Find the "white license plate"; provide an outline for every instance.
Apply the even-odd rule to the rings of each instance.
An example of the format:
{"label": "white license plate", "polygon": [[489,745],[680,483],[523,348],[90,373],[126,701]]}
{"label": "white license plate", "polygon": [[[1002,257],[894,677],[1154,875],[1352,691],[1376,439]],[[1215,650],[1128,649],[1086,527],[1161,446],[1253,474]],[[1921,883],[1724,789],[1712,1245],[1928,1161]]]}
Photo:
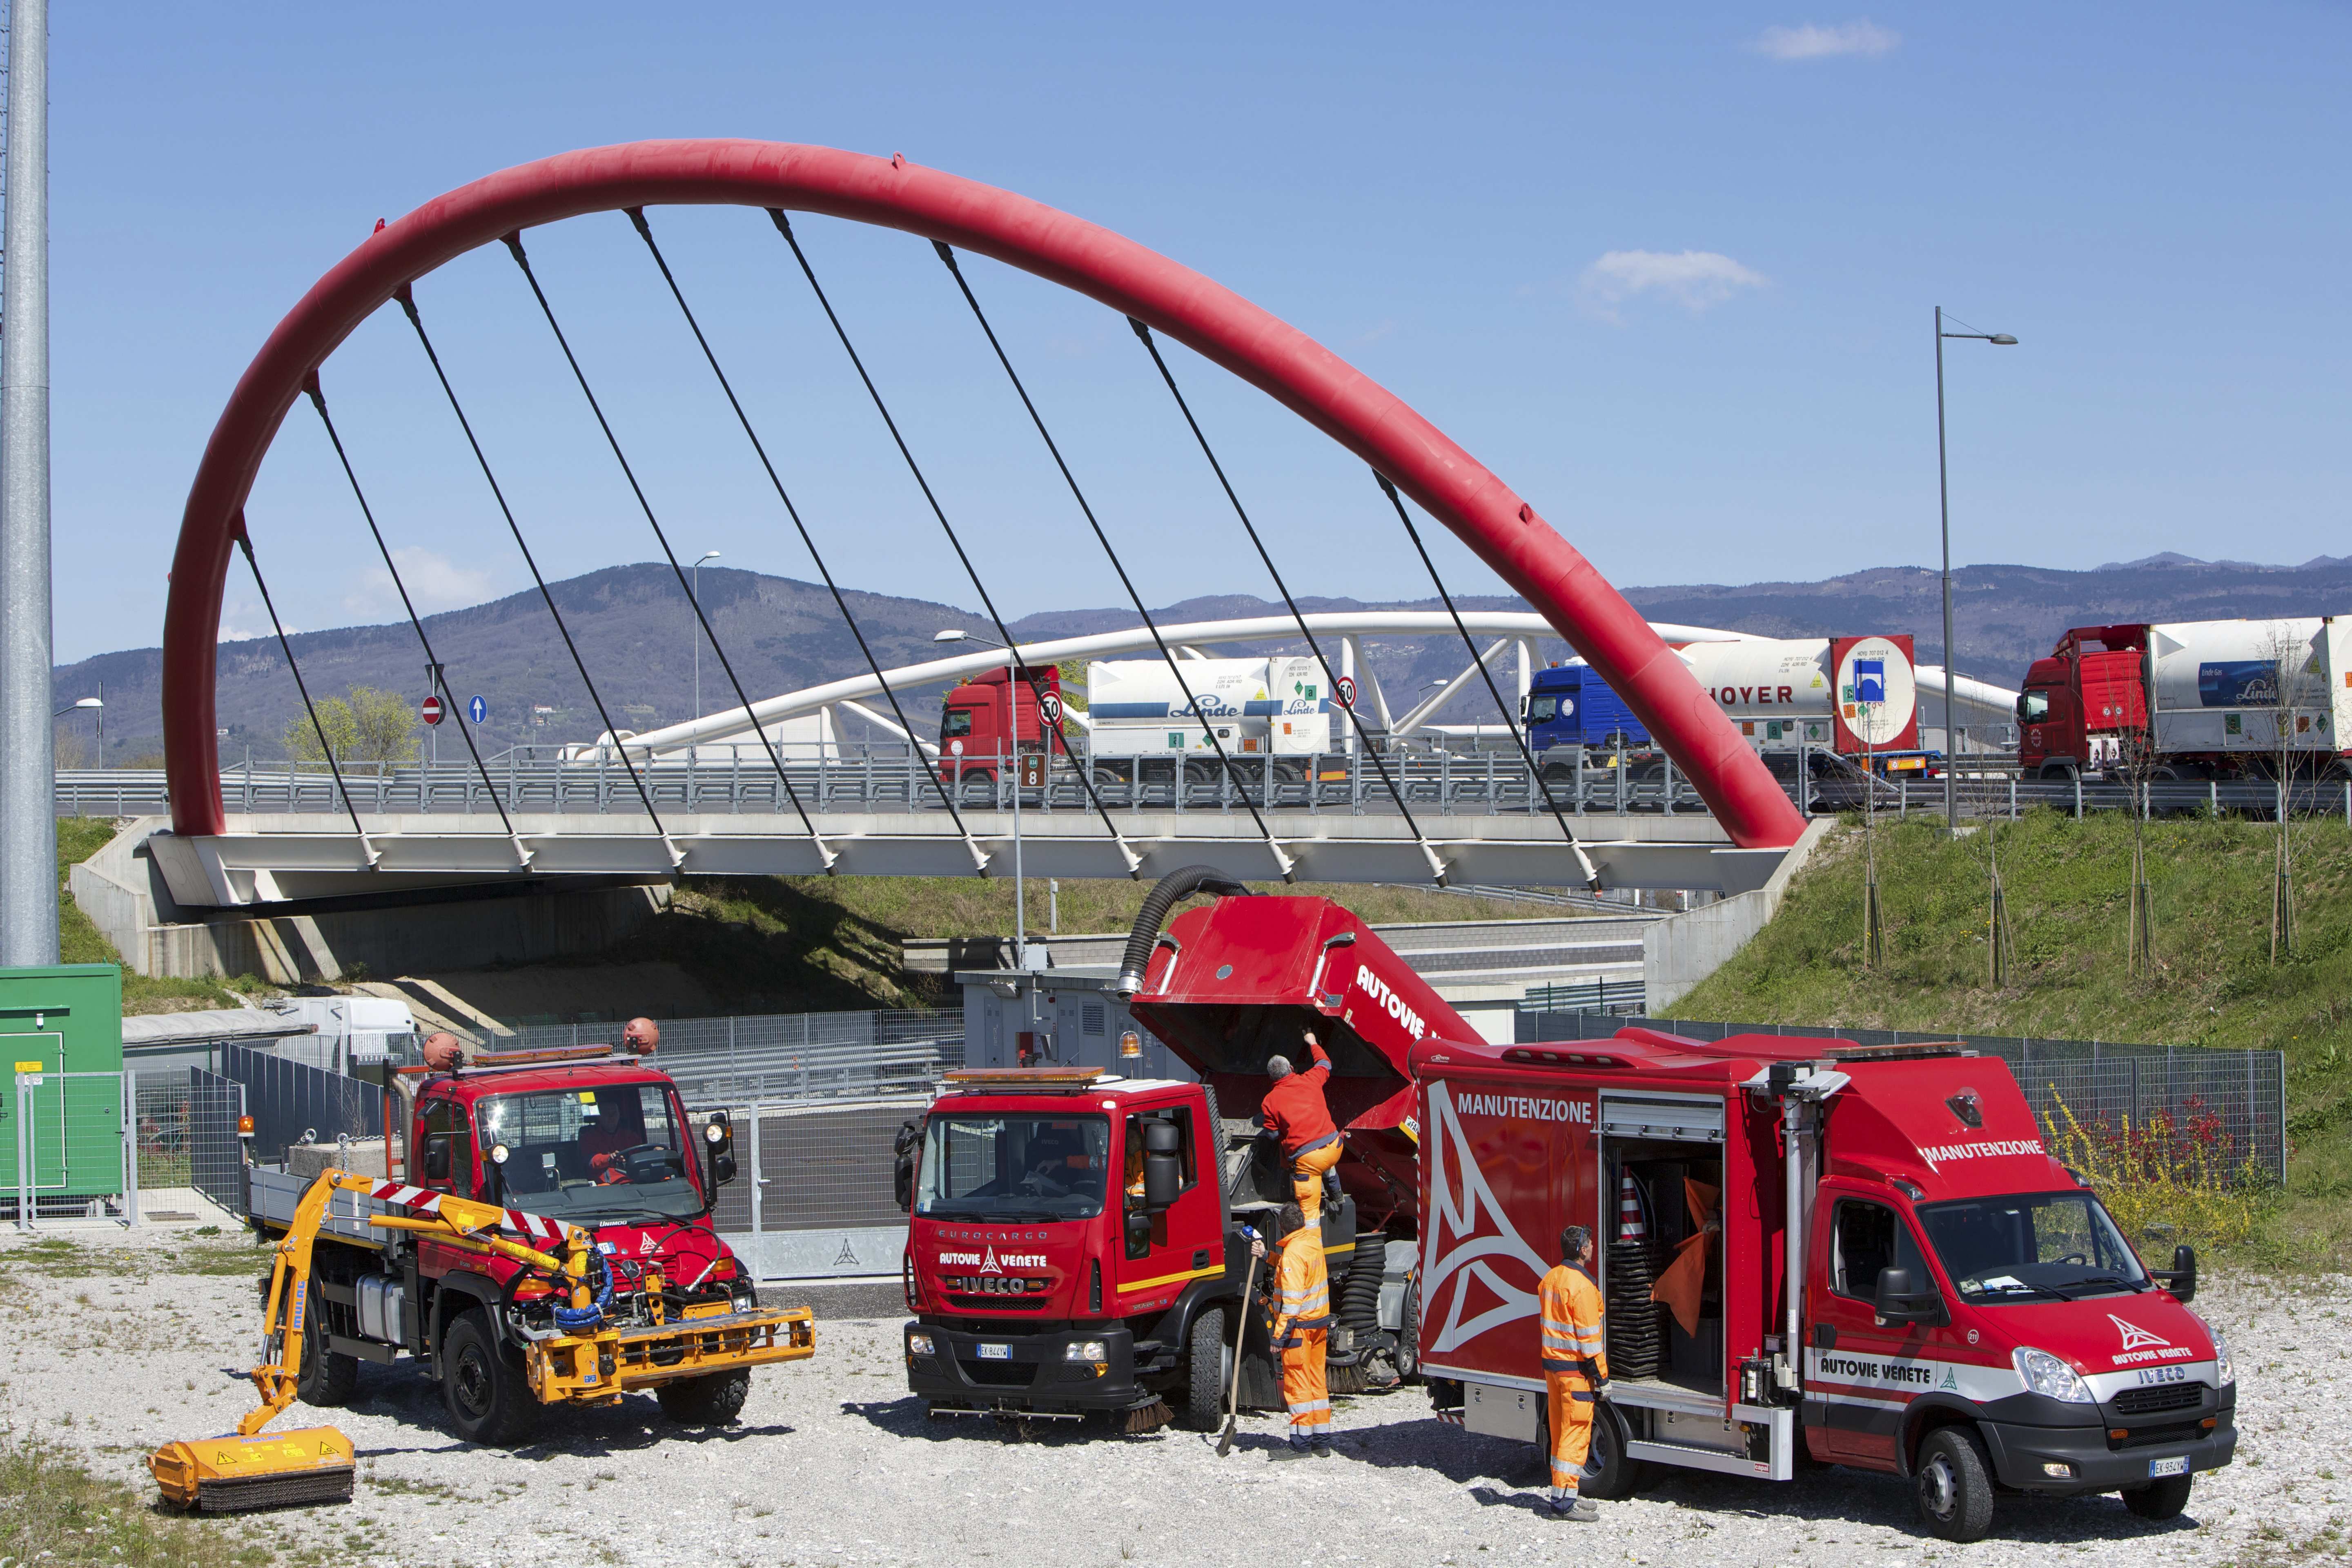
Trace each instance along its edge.
{"label": "white license plate", "polygon": [[[1005,1361],[1010,1359],[1010,1344],[1001,1344],[981,1343],[976,1348],[978,1359]],[[2185,1466],[2185,1459],[2179,1462]]]}
{"label": "white license plate", "polygon": [[2147,1472],[2151,1478],[2158,1478],[2186,1475],[2189,1471],[2189,1458],[2185,1456],[2150,1459]]}

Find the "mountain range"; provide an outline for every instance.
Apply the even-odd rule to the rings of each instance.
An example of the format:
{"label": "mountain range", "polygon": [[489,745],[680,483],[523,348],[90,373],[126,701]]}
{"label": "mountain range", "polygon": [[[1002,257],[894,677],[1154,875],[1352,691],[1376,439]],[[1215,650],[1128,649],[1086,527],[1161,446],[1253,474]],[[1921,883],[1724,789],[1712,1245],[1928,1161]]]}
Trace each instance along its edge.
{"label": "mountain range", "polygon": [[[1958,668],[2008,687],[2071,626],[2329,614],[2352,609],[2352,556],[2324,557],[2290,568],[2163,554],[2084,572],[2002,564],[1962,567],[1953,574]],[[603,569],[551,585],[554,597],[615,724],[637,731],[680,721],[694,712],[694,631],[690,608],[666,566],[646,563]],[[535,590],[425,618],[457,697],[484,696],[490,715],[479,731],[488,750],[592,739],[604,727]],[[1632,587],[1625,596],[1649,618],[1778,637],[1911,632],[1922,663],[1941,661],[1939,574],[1918,567],[1885,567],[1816,581]],[[731,569],[703,570],[703,608],[742,686],[755,700],[863,670],[859,648],[823,585]],[[223,762],[277,757],[299,698],[274,637],[222,643],[216,657],[216,701]],[[402,622],[297,633],[289,641],[315,697],[366,684],[422,699],[427,689],[415,632]],[[54,671],[58,706],[104,688],[109,763],[151,759],[161,748],[161,651],[152,647],[96,656]],[[985,618],[951,605],[853,590],[845,598],[885,669],[938,656],[933,634],[950,626],[988,632]],[[1424,682],[1455,674],[1465,658],[1456,638],[1366,638],[1365,656],[1400,711]],[[1081,608],[1034,613],[1011,624],[1017,641],[1116,629],[1136,624],[1129,609]],[[1153,610],[1162,622],[1282,613],[1280,603],[1235,594],[1195,598]],[[705,712],[733,706],[733,687],[708,642],[701,649],[700,700]],[[1435,598],[1382,603],[1312,597],[1302,609],[1439,608]],[[1441,716],[1462,722],[1491,720],[1491,701],[1474,685]],[[919,729],[936,718],[940,690],[901,694]],[[77,717],[61,744],[61,762],[88,747],[88,724]],[[1515,596],[1463,597],[1463,608],[1526,608]],[[1566,658],[1566,644],[1552,643],[1542,656]]]}

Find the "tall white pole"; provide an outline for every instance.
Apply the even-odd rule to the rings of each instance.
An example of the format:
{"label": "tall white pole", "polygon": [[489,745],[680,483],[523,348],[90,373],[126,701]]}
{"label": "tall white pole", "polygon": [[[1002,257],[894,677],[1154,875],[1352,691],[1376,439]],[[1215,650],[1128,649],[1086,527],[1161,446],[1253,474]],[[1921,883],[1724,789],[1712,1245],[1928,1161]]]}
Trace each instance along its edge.
{"label": "tall white pole", "polygon": [[49,483],[47,168],[46,0],[12,0],[10,19],[8,120],[5,151],[5,287],[0,287],[0,966],[53,965],[58,958],[51,673],[53,655]]}

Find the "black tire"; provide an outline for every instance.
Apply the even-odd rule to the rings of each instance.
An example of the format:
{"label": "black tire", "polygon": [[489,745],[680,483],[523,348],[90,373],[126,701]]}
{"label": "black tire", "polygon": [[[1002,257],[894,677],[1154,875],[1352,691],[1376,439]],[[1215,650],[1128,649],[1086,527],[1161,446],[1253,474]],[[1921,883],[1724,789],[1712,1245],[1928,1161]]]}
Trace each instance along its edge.
{"label": "black tire", "polygon": [[2044,763],[2040,770],[2038,776],[2041,781],[2063,785],[2071,785],[2078,776],[2076,765],[2070,763]]}
{"label": "black tire", "polygon": [[302,1403],[322,1408],[341,1407],[348,1404],[355,1389],[358,1376],[358,1358],[329,1350],[326,1344],[327,1331],[320,1315],[315,1311],[305,1320],[301,1367],[297,1381],[297,1394]]}
{"label": "black tire", "polygon": [[1622,1416],[1604,1400],[1596,1407],[1587,1468],[1598,1471],[1588,1475],[1580,1484],[1580,1496],[1601,1500],[1619,1500],[1633,1494],[1644,1478],[1644,1463],[1626,1456],[1627,1433]]}
{"label": "black tire", "polygon": [[2194,1476],[2183,1475],[2165,1479],[2124,1490],[2121,1495],[2126,1507],[2135,1517],[2153,1521],[2169,1521],[2181,1513],[2189,1500]]}
{"label": "black tire", "polygon": [[718,1426],[731,1423],[739,1417],[751,1388],[751,1373],[747,1367],[694,1378],[659,1386],[655,1393],[665,1417],[676,1424],[694,1426]]}
{"label": "black tire", "polygon": [[1197,1313],[1189,1335],[1184,1412],[1185,1423],[1196,1430],[1213,1431],[1222,1427],[1227,1391],[1224,1332],[1226,1315],[1223,1308],[1211,1308]]}
{"label": "black tire", "polygon": [[1923,1526],[1934,1535],[1958,1542],[1971,1542],[1984,1538],[1991,1524],[1994,1499],[1993,1480],[1980,1439],[1969,1428],[1947,1426],[1930,1434],[1921,1445],[1914,1476],[1914,1508]]}
{"label": "black tire", "polygon": [[1420,1322],[1420,1301],[1417,1273],[1407,1281],[1401,1310],[1401,1324],[1392,1360],[1401,1383],[1409,1383],[1418,1375],[1418,1340]]}
{"label": "black tire", "polygon": [[455,1431],[466,1442],[504,1447],[522,1441],[535,1423],[539,1409],[530,1392],[520,1357],[496,1343],[487,1315],[480,1309],[468,1309],[456,1317],[446,1331],[437,1355],[444,1402]]}

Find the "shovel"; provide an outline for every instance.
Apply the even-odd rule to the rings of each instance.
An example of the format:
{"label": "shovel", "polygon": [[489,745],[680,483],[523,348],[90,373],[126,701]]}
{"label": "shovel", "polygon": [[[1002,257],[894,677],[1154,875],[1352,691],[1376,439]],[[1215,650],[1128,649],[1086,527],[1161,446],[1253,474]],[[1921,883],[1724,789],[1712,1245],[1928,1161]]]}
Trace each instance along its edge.
{"label": "shovel", "polygon": [[1241,1300],[1241,1310],[1244,1314],[1238,1326],[1234,1344],[1234,1365],[1227,1420],[1215,1444],[1216,1457],[1225,1458],[1232,1449],[1237,1419],[1238,1389],[1245,1344],[1247,1318],[1254,1298],[1254,1284],[1256,1258],[1254,1253],[1245,1274],[1244,1289]]}

